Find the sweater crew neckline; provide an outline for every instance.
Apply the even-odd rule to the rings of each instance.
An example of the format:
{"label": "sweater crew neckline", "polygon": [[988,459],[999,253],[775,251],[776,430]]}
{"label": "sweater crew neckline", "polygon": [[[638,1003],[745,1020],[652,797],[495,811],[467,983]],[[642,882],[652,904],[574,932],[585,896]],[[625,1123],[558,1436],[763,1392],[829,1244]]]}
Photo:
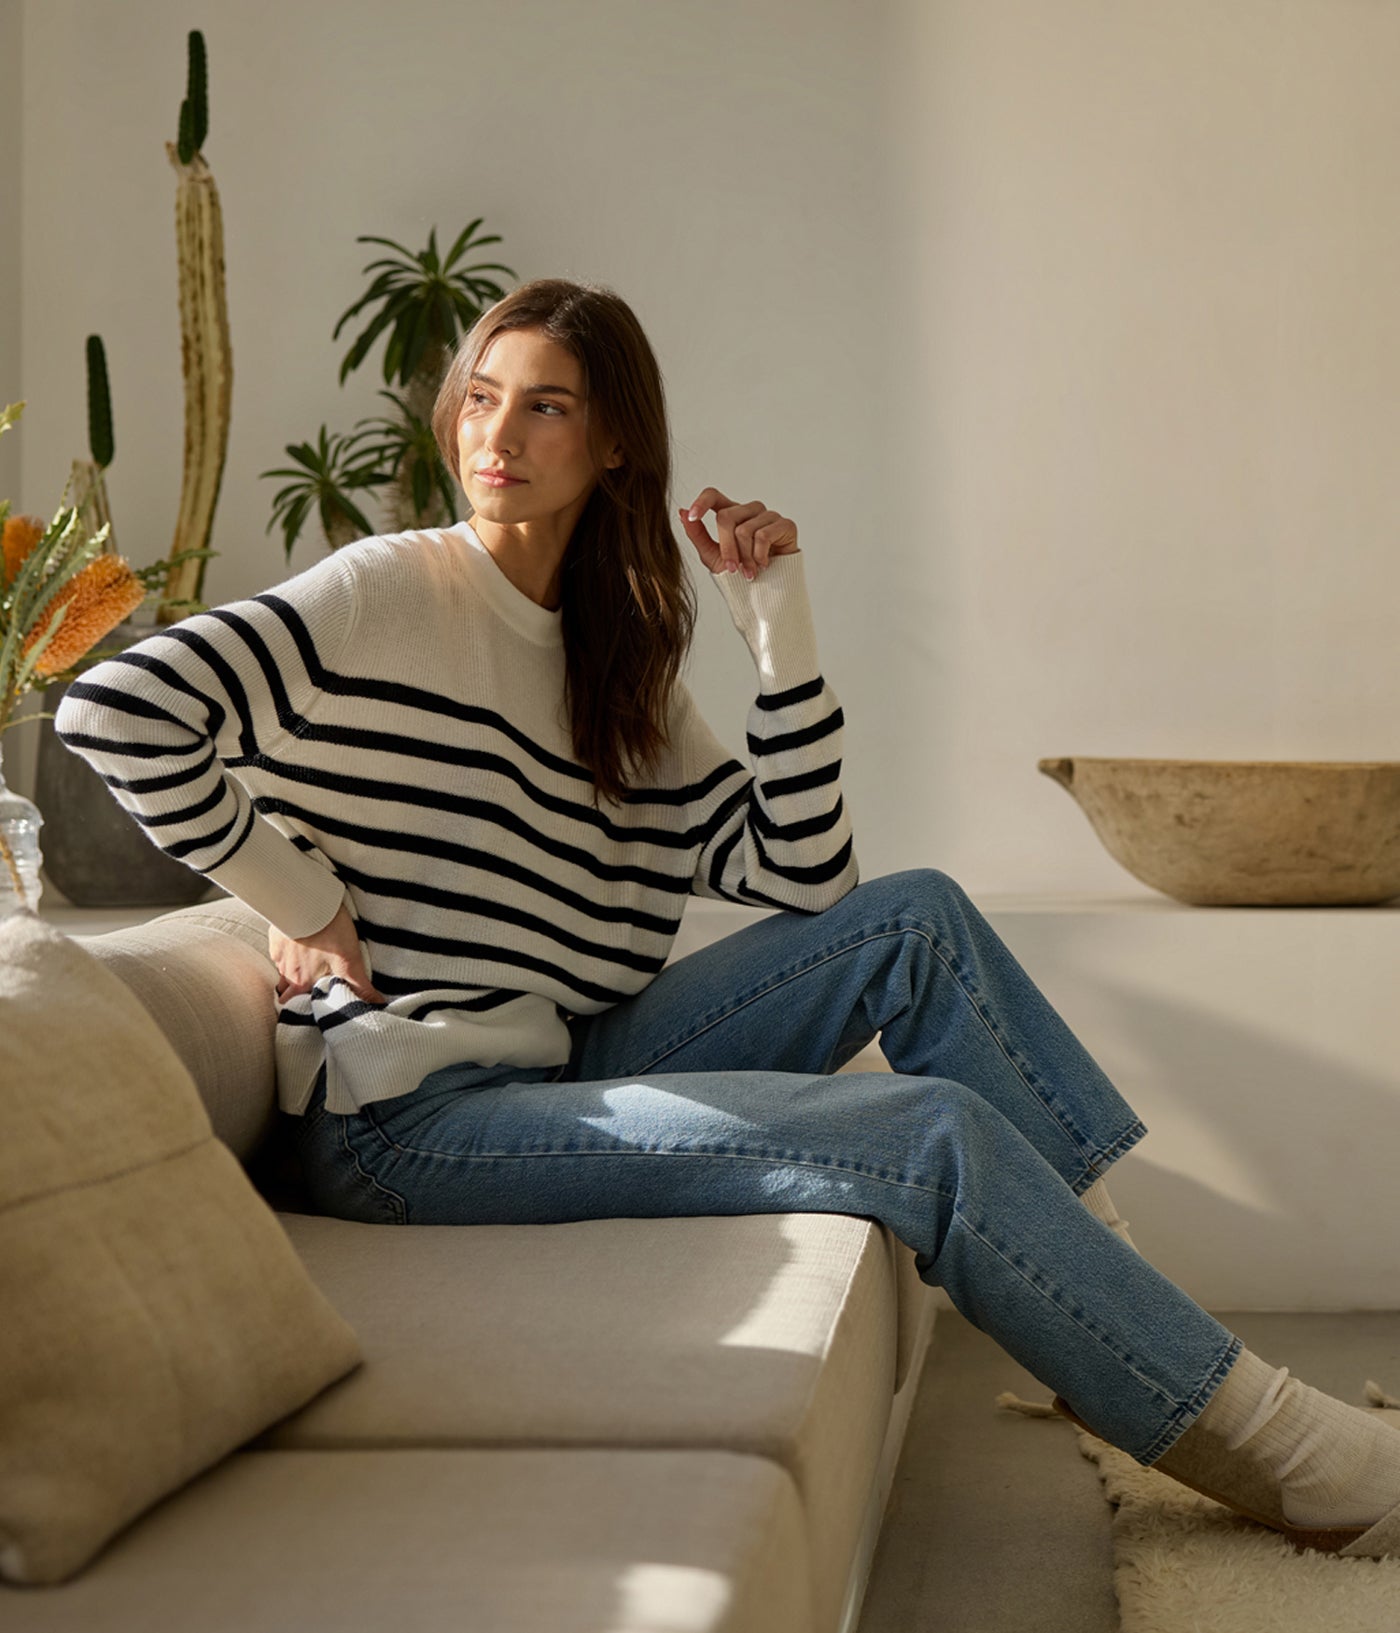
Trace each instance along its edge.
{"label": "sweater crew neckline", "polygon": [[467,560],[471,563],[474,581],[494,610],[515,630],[533,643],[544,646],[562,645],[562,611],[542,607],[526,595],[511,582],[469,523],[461,520],[448,531],[462,539],[468,548]]}

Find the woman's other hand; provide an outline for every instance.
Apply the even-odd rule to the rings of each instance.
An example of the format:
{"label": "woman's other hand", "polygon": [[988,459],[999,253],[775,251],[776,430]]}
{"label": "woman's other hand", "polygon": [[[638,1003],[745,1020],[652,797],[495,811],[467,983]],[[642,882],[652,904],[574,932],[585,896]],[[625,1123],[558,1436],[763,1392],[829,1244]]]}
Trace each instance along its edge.
{"label": "woman's other hand", "polygon": [[303,939],[293,939],[269,925],[269,953],[280,974],[276,990],[279,1001],[284,1002],[298,995],[310,993],[317,980],[329,975],[342,977],[357,996],[368,1002],[381,1004],[388,1001],[372,985],[355,924],[346,906],[342,904],[335,917],[321,930]]}
{"label": "woman's other hand", "polygon": [[[690,507],[679,510],[682,525],[708,571],[713,574],[737,571],[752,581],[774,557],[798,552],[797,529],[795,522],[766,507],[761,501],[739,504],[712,487],[705,488]],[[715,512],[718,540],[712,538],[703,518],[711,511]]]}

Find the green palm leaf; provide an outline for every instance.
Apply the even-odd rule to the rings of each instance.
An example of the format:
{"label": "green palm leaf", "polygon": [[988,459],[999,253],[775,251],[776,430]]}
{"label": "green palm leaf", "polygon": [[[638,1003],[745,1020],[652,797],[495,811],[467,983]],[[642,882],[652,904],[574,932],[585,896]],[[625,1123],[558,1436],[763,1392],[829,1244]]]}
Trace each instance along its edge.
{"label": "green palm leaf", "polygon": [[450,269],[469,245],[479,246],[488,242],[500,242],[499,236],[495,235],[477,240],[473,238],[477,228],[482,224],[484,217],[478,217],[465,227],[454,242],[444,262],[444,270]]}
{"label": "green palm leaf", "polygon": [[365,274],[376,274],[368,290],[342,314],[335,327],[333,339],[351,319],[371,308],[378,308],[341,361],[340,382],[362,364],[379,338],[390,329],[383,365],[384,381],[407,385],[435,345],[449,350],[491,301],[502,299],[504,291],[496,281],[480,274],[497,272],[514,279],[515,271],[501,262],[459,267],[458,263],[468,251],[501,242],[499,234],[476,235],[483,219],[478,217],[459,233],[444,258],[440,253],[435,224],[431,227],[426,248],[415,254],[402,244],[378,235],[358,235],[357,242],[379,245],[394,252],[393,256],[374,259],[363,268]]}
{"label": "green palm leaf", "polygon": [[284,549],[288,558],[314,506],[328,532],[340,516],[348,518],[366,535],[375,530],[350,494],[386,484],[392,477],[359,455],[355,438],[341,434],[331,435],[323,423],[315,447],[308,443],[286,445],[285,453],[301,468],[277,467],[259,473],[261,478],[292,478],[275,496],[267,531],[280,522],[284,535]]}

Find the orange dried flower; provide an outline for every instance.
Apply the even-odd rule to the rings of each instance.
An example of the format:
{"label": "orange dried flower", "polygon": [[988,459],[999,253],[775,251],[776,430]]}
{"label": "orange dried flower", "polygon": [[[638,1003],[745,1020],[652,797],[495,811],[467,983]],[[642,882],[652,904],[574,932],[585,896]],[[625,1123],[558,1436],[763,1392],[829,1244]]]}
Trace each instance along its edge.
{"label": "orange dried flower", "polygon": [[25,643],[26,652],[40,639],[60,607],[69,608],[54,638],[36,665],[37,675],[47,677],[63,672],[87,653],[99,641],[143,602],[145,589],[123,557],[101,554],[72,579],[60,594],[53,609]]}
{"label": "orange dried flower", "polygon": [[3,578],[0,583],[7,586],[13,582],[25,560],[42,538],[46,529],[42,519],[32,516],[21,515],[6,517],[3,532]]}

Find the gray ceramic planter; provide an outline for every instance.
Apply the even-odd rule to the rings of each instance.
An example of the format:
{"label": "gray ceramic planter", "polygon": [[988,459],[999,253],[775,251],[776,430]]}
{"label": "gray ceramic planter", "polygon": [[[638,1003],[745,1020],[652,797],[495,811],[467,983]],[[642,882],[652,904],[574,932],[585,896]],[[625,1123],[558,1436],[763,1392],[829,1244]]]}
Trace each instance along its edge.
{"label": "gray ceramic planter", "polygon": [[[57,738],[51,719],[39,722],[35,800],[44,818],[42,833],[43,870],[49,882],[75,906],[87,908],[179,907],[201,901],[215,889],[208,881],[159,850],[118,803],[96,772]],[[123,625],[103,640],[102,646],[129,645],[156,632],[152,627]],[[44,711],[55,711],[67,688],[49,688],[44,695]]]}

